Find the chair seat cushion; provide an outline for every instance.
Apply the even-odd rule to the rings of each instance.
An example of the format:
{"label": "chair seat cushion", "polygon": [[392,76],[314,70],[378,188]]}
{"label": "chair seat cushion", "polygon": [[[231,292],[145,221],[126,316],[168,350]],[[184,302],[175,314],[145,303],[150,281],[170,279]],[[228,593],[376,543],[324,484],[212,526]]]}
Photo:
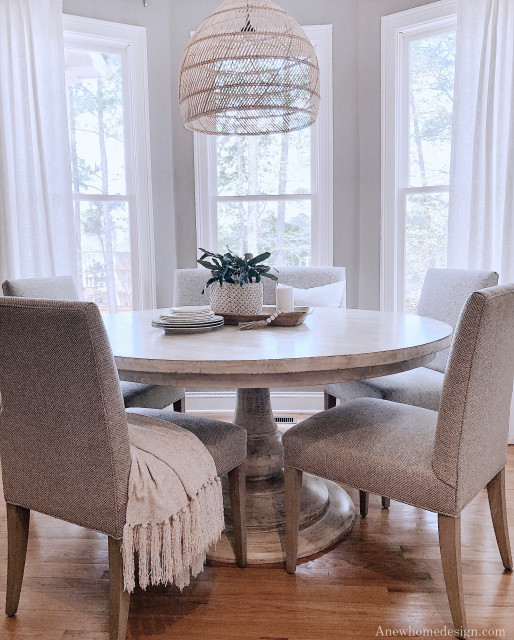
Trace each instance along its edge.
{"label": "chair seat cushion", "polygon": [[150,385],[132,382],[120,381],[125,407],[136,407],[162,409],[170,405],[184,397],[185,393],[185,388],[154,385]]}
{"label": "chair seat cushion", "polygon": [[157,426],[164,426],[168,423],[173,423],[193,433],[205,446],[214,459],[218,475],[221,476],[245,462],[247,453],[247,433],[245,429],[233,424],[176,412],[169,410],[141,409],[128,409],[127,417],[130,424],[132,415],[137,414],[153,418],[160,422]]}
{"label": "chair seat cushion", "polygon": [[444,375],[438,371],[424,367],[378,378],[326,385],[324,391],[344,401],[366,397],[377,398],[424,408],[434,411],[439,411]]}
{"label": "chair seat cushion", "polygon": [[456,491],[435,476],[432,466],[435,433],[439,414],[429,410],[377,399],[366,398],[350,401],[333,409],[315,415],[287,431],[283,437],[285,465],[363,490],[388,497],[422,508],[452,516],[456,515]]}

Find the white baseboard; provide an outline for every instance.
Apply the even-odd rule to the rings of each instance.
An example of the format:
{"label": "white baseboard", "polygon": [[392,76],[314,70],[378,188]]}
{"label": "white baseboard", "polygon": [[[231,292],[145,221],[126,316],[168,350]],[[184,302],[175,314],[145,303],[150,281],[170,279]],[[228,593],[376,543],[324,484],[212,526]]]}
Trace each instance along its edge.
{"label": "white baseboard", "polygon": [[[324,408],[324,396],[322,391],[303,392],[299,391],[271,391],[271,400],[273,412],[277,414],[292,413],[299,413],[316,414]],[[231,413],[235,410],[236,395],[235,391],[216,391],[186,392],[186,410],[196,413]]]}
{"label": "white baseboard", "polygon": [[[274,414],[292,414],[296,413],[315,414],[324,409],[324,399],[322,391],[303,392],[299,391],[271,391],[271,399]],[[221,414],[234,413],[236,397],[236,391],[202,391],[200,392],[186,392],[186,411],[202,414]],[[514,395],[511,410],[511,418],[509,443],[514,445]]]}

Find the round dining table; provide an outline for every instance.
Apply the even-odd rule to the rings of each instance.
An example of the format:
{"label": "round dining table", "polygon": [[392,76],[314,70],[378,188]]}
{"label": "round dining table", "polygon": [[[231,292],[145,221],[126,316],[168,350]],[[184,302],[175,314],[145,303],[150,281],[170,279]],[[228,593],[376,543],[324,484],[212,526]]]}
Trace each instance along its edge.
{"label": "round dining table", "polygon": [[[248,562],[254,564],[281,562],[284,558],[285,510],[281,433],[274,421],[270,399],[270,388],[302,387],[363,379],[397,373],[426,365],[437,353],[451,344],[452,327],[436,320],[409,314],[334,308],[316,308],[301,325],[294,327],[266,327],[244,331],[235,326],[225,326],[215,331],[204,333],[167,335],[161,329],[152,327],[151,320],[169,310],[149,310],[106,315],[104,319],[121,380],[153,384],[214,389],[237,388],[237,400],[234,422],[248,430],[247,482],[247,516]],[[306,557],[326,549],[349,534],[355,519],[355,508],[348,494],[338,484],[304,473],[298,556]],[[227,529],[221,540],[208,556],[211,560],[234,563],[229,498],[225,495]]]}

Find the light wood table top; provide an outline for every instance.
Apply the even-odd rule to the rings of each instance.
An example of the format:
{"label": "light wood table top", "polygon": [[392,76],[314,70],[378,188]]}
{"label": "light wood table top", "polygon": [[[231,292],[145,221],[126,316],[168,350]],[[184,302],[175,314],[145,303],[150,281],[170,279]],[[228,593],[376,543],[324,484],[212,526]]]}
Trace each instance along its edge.
{"label": "light wood table top", "polygon": [[[271,387],[304,386],[361,379],[395,373],[427,364],[435,354],[450,344],[452,327],[437,321],[412,315],[356,310],[318,308],[298,327],[268,327],[243,332],[236,327],[226,327],[209,333],[169,335],[151,326],[151,320],[159,315],[159,310],[122,313],[104,318],[121,379],[142,383],[211,388],[237,387],[237,401],[234,422],[246,429],[248,454],[246,462],[247,546],[249,563],[280,562],[283,558],[283,539],[285,508],[281,435],[274,421],[269,391]],[[299,557],[306,557],[329,547],[348,534],[354,524],[355,508],[347,493],[336,484],[305,474],[302,491],[301,529],[299,539]],[[227,509],[227,529],[220,542],[208,555],[211,560],[234,562],[230,511]]]}
{"label": "light wood table top", "polygon": [[420,366],[430,361],[436,353],[450,345],[452,329],[449,325],[416,315],[360,310],[317,308],[302,325],[295,327],[270,327],[247,331],[228,326],[213,332],[195,334],[165,335],[163,331],[152,327],[151,320],[165,310],[137,311],[104,317],[121,379],[141,382],[218,388],[229,387],[252,387],[297,386],[326,383],[384,375]]}

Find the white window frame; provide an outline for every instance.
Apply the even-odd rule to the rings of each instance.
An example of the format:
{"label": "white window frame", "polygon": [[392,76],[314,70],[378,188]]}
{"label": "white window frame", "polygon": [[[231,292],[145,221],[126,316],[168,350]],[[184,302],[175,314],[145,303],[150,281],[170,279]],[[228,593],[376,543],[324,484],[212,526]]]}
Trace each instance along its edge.
{"label": "white window frame", "polygon": [[381,309],[387,311],[403,311],[404,304],[405,205],[408,193],[428,193],[449,191],[448,186],[408,187],[409,106],[408,102],[409,90],[408,64],[405,64],[405,54],[412,39],[445,32],[457,25],[457,0],[443,0],[431,4],[387,16],[382,18],[382,198],[381,221]]}
{"label": "white window frame", "polygon": [[[65,48],[87,49],[118,54],[122,57],[126,188],[127,194],[122,196],[111,195],[93,196],[95,200],[128,202],[130,225],[132,276],[132,304],[134,310],[156,308],[154,243],[151,171],[146,29],[142,27],[75,16],[64,14],[63,19]],[[90,200],[91,196],[84,194],[73,194],[75,200]]]}
{"label": "white window frame", "polygon": [[[333,266],[333,89],[332,66],[332,25],[303,26],[304,31],[315,47],[320,68],[320,88],[321,98],[319,115],[316,122],[312,127],[312,170],[311,175],[312,195],[266,196],[239,196],[228,200],[247,201],[308,199],[312,201],[311,224],[311,265],[316,266]],[[214,251],[218,251],[217,212],[217,202],[228,199],[217,195],[216,136],[194,133],[196,215],[197,245]]]}

